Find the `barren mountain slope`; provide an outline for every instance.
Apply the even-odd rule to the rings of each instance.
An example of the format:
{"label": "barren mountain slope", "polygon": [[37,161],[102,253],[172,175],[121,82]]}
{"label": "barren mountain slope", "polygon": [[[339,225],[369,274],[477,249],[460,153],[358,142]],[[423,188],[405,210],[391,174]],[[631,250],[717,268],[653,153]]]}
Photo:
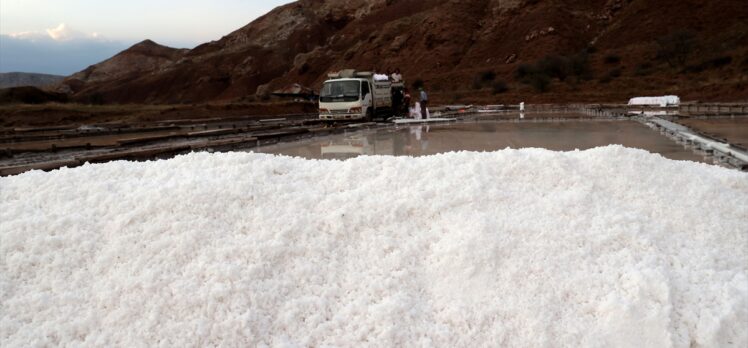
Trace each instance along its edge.
{"label": "barren mountain slope", "polygon": [[[678,93],[691,98],[731,100],[748,98],[746,79],[748,68],[748,7],[740,0],[705,1],[651,0],[460,0],[379,0],[373,1],[301,0],[278,8],[223,38],[188,51],[169,49],[147,42],[137,45],[110,60],[73,76],[65,81],[77,100],[96,98],[106,102],[129,103],[188,103],[235,100],[265,93],[292,83],[317,87],[328,71],[349,67],[382,71],[399,66],[410,81],[422,79],[437,98],[444,102],[466,99],[523,99],[543,101],[617,101],[636,93]],[[552,78],[544,93],[515,77],[517,69],[549,55],[572,56],[584,51],[589,73],[578,79]],[[681,31],[691,35],[690,52],[683,64],[672,66],[664,60],[656,60],[659,39]],[[492,80],[504,82],[508,92],[491,89]],[[474,82],[481,75],[489,75],[484,84]],[[148,54],[142,54],[142,45],[149,47]]]}

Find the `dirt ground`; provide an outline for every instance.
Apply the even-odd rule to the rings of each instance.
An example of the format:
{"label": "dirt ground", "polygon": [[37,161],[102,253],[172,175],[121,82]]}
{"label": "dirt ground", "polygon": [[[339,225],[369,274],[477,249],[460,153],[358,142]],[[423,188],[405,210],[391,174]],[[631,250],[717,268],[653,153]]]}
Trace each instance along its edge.
{"label": "dirt ground", "polygon": [[200,104],[196,105],[103,105],[57,104],[27,105],[23,104],[7,105],[0,105],[0,128],[77,126],[107,123],[122,124],[133,124],[177,120],[222,119],[251,116],[255,116],[259,118],[269,118],[292,114],[313,113],[317,111],[317,104],[308,102],[271,102],[267,103]]}

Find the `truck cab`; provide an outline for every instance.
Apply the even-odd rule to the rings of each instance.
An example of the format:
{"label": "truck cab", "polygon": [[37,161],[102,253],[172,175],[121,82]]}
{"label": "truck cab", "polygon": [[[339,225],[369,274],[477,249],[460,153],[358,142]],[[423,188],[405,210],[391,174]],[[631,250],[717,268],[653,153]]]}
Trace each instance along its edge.
{"label": "truck cab", "polygon": [[344,70],[338,73],[329,74],[320,92],[319,115],[320,120],[335,121],[351,121],[360,120],[371,121],[374,117],[387,116],[392,110],[392,83],[387,79],[370,72],[357,72],[353,70]]}

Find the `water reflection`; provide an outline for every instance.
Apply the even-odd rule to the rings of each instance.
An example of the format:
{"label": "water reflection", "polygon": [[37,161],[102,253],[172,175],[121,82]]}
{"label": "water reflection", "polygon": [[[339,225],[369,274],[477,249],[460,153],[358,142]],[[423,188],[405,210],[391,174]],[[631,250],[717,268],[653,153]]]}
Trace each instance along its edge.
{"label": "water reflection", "polygon": [[581,150],[614,144],[643,149],[661,154],[671,159],[707,162],[704,157],[698,155],[637,122],[629,121],[581,121],[577,122],[479,122],[436,125],[424,125],[397,127],[358,131],[312,139],[300,142],[280,144],[255,149],[252,151],[318,159],[347,159],[364,155],[422,156],[454,151],[493,151],[508,148],[521,148],[534,147],[562,151]]}
{"label": "water reflection", "polygon": [[309,158],[328,159],[347,159],[365,155],[417,156],[438,153],[431,151],[429,136],[432,126],[422,126],[400,127],[386,130],[370,131],[358,131],[344,134],[325,137],[305,142],[274,145],[258,149],[258,152],[264,152]]}

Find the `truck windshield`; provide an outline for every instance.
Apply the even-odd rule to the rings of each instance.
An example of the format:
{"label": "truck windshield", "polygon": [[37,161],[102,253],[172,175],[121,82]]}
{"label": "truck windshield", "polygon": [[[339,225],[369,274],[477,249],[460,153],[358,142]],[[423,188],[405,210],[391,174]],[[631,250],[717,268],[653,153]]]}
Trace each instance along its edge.
{"label": "truck windshield", "polygon": [[360,94],[360,81],[332,81],[324,84],[324,85],[320,93],[320,101],[325,102],[350,102],[359,100]]}

